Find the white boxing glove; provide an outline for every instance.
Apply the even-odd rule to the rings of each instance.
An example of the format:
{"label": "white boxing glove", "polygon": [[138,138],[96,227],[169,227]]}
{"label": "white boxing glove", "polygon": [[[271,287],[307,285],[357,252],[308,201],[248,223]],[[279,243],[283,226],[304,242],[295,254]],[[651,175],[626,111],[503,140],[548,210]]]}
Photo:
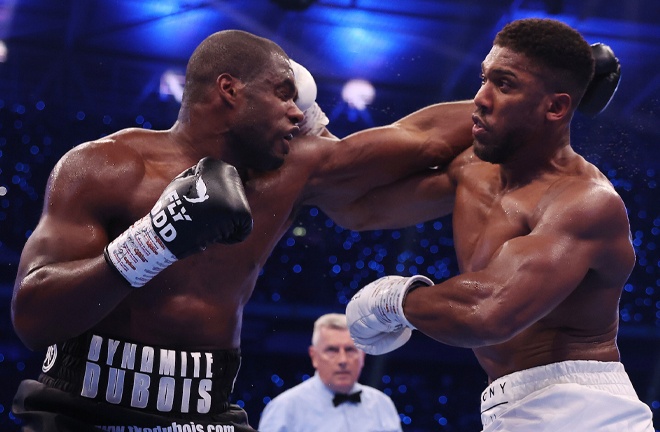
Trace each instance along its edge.
{"label": "white boxing glove", "polygon": [[416,275],[411,277],[395,276],[385,276],[367,285],[355,294],[348,304],[346,310],[347,322],[351,336],[356,346],[369,354],[376,355],[383,354],[395,350],[407,342],[410,338],[414,327],[406,318],[403,312],[403,301],[410,288],[421,284],[430,286],[435,284],[428,278],[421,275]]}
{"label": "white boxing glove", "polygon": [[298,97],[296,101],[296,106],[304,113],[304,119],[298,125],[301,135],[320,135],[330,121],[315,101],[317,94],[317,87],[314,79],[310,72],[304,67],[290,58],[290,62],[294,75],[298,92]]}

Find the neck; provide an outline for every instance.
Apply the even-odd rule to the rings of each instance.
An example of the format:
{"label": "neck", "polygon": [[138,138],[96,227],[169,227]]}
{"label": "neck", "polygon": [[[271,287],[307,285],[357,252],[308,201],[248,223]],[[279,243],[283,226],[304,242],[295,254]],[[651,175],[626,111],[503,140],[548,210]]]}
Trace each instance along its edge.
{"label": "neck", "polygon": [[530,182],[546,173],[560,170],[576,155],[570,144],[570,139],[568,134],[559,134],[553,135],[549,134],[543,138],[537,137],[534,144],[523,147],[507,161],[501,164],[500,168],[503,189],[515,189]]}
{"label": "neck", "polygon": [[212,108],[210,105],[196,104],[195,105],[182,107],[179,113],[178,118],[170,130],[171,137],[186,153],[198,158],[198,160],[207,156],[224,160],[229,163],[232,163],[228,145],[229,139],[229,128],[221,121],[213,122],[208,119],[220,118],[219,113],[211,112]]}
{"label": "neck", "polygon": [[208,151],[205,146],[196,134],[191,132],[191,128],[189,128],[177,121],[170,129],[169,132],[173,142],[178,146],[183,154],[187,155],[192,159],[198,160],[206,156],[216,157]]}

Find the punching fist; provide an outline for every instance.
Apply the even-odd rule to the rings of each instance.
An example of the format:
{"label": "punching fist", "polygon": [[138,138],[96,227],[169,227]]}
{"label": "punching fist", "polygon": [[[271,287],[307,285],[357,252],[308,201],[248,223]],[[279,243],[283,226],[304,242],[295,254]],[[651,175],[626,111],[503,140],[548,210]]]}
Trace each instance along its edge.
{"label": "punching fist", "polygon": [[179,259],[206,248],[207,244],[216,243],[232,244],[244,240],[252,230],[252,218],[240,177],[234,167],[219,160],[204,158],[195,166],[188,169],[173,179],[163,192],[150,213],[151,224],[168,249]]}
{"label": "punching fist", "polygon": [[595,60],[595,68],[594,75],[578,107],[578,111],[588,116],[594,117],[603,111],[607,106],[613,97],[617,89],[621,75],[620,64],[610,47],[601,43],[591,44],[593,56]]}
{"label": "punching fist", "polygon": [[105,247],[104,255],[108,263],[117,270],[133,287],[141,287],[161,271],[176,261],[206,248],[209,244],[216,243],[232,244],[244,240],[252,230],[251,213],[240,178],[235,168],[219,160],[205,158],[173,179],[163,192],[150,212]]}
{"label": "punching fist", "polygon": [[317,95],[317,87],[314,79],[310,72],[304,67],[296,62],[290,59],[290,62],[294,75],[298,92],[298,97],[296,103],[299,109],[303,112],[304,116],[303,120],[297,125],[300,129],[300,135],[320,135],[328,124],[329,120],[325,114],[318,105],[315,100]]}
{"label": "punching fist", "polygon": [[369,354],[376,355],[383,354],[395,350],[407,342],[415,328],[406,318],[403,312],[403,302],[408,290],[421,285],[430,286],[435,284],[425,276],[417,275],[412,277],[392,276],[383,277],[367,285],[355,294],[348,304],[346,310],[347,322],[351,336],[356,346]]}

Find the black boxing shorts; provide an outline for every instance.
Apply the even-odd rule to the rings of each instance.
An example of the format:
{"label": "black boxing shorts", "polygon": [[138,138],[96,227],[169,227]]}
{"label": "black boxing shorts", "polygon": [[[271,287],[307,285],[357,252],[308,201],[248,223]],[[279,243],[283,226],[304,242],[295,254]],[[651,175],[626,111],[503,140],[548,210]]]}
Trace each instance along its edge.
{"label": "black boxing shorts", "polygon": [[248,424],[247,414],[239,406],[230,404],[229,398],[240,366],[240,350],[192,351],[176,350],[158,346],[145,345],[95,334],[86,334],[67,342],[49,347],[38,381],[26,380],[21,383],[14,399],[12,410],[23,426],[23,431],[95,431],[99,430],[133,432],[255,432]]}

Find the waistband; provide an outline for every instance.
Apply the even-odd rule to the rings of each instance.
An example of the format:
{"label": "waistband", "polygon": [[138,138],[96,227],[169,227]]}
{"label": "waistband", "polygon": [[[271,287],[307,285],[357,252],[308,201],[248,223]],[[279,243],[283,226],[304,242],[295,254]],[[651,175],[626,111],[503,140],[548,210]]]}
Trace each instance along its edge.
{"label": "waistband", "polygon": [[162,415],[201,415],[222,413],[228,409],[230,396],[240,365],[240,350],[185,351],[159,346],[146,345],[101,335],[86,333],[74,339],[49,347],[42,368],[39,381],[50,387],[56,388],[89,399]]}
{"label": "waistband", "polygon": [[516,402],[541,389],[555,384],[572,383],[586,386],[629,398],[639,399],[623,366],[620,362],[581,361],[565,361],[519,371],[502,377],[492,382],[481,394],[481,410],[482,416],[491,414],[501,409],[505,409],[507,405]]}

